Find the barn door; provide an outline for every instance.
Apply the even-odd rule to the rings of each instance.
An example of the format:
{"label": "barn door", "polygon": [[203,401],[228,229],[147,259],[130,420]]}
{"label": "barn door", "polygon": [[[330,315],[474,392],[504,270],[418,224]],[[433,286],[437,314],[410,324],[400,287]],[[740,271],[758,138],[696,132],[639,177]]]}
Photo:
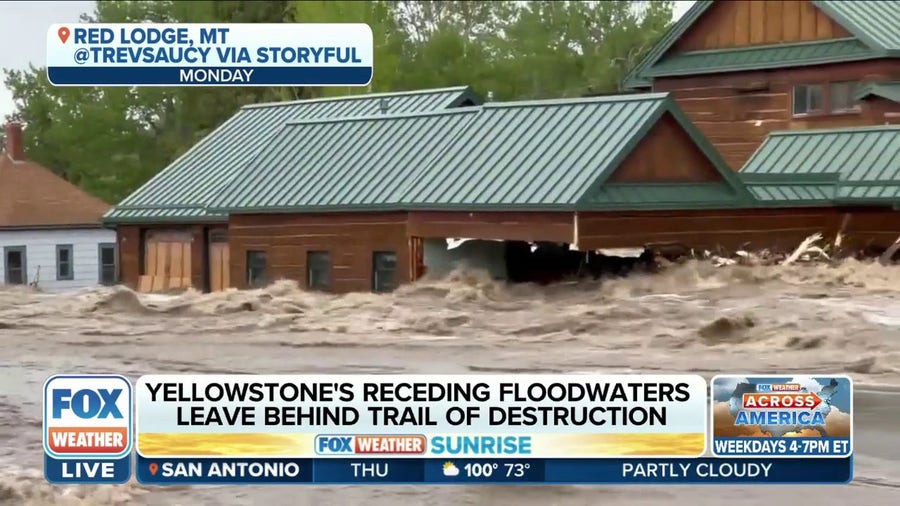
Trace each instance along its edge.
{"label": "barn door", "polygon": [[157,233],[147,237],[145,243],[145,257],[144,274],[140,277],[138,290],[142,292],[157,292],[169,290],[183,289],[191,287],[191,234],[179,233]]}
{"label": "barn door", "polygon": [[210,290],[213,292],[222,291],[230,287],[229,250],[229,246],[227,242],[213,242],[209,245],[210,279]]}

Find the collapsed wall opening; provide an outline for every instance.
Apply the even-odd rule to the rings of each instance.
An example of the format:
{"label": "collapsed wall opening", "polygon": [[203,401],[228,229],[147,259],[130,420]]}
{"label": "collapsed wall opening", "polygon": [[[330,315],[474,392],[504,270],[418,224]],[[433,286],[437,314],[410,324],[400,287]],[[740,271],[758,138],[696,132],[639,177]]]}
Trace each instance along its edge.
{"label": "collapsed wall opening", "polygon": [[624,276],[635,271],[648,272],[655,270],[656,264],[653,252],[644,248],[632,248],[612,250],[579,251],[564,243],[466,239],[425,239],[424,244],[424,261],[426,273],[434,277],[442,277],[457,269],[463,268],[485,270],[492,279],[518,283],[548,284],[579,279],[598,279]]}

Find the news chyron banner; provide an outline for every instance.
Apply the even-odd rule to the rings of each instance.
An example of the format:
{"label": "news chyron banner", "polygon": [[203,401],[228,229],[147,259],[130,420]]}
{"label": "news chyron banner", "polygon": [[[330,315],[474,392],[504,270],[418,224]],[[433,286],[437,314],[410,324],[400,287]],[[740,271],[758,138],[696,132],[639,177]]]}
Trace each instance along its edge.
{"label": "news chyron banner", "polygon": [[363,23],[190,24],[54,24],[47,31],[47,78],[55,86],[367,86],[373,77],[374,40],[371,28]]}
{"label": "news chyron banner", "polygon": [[698,376],[429,376],[346,376],[143,376],[137,383],[137,478],[146,484],[297,482],[316,483],[352,483],[367,482],[420,483],[592,481],[594,469],[550,465],[547,459],[618,458],[636,455],[659,458],[699,457],[706,450],[706,381]]}
{"label": "news chyron banner", "polygon": [[[54,483],[109,483],[126,481],[132,474],[145,485],[256,484],[623,484],[702,483],[706,484],[847,483],[852,477],[852,392],[849,377],[799,378],[716,377],[711,388],[702,377],[691,375],[581,375],[221,375],[155,375],[140,377],[134,386],[134,432],[130,432],[132,387],[120,376],[53,376],[44,391],[46,475]],[[131,449],[133,437],[134,466],[120,464]]]}

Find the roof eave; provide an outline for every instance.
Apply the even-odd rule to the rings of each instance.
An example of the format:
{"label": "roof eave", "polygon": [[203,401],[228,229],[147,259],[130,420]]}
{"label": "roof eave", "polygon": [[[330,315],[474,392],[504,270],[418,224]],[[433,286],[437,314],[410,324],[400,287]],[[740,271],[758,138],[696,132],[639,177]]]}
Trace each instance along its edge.
{"label": "roof eave", "polygon": [[13,225],[0,225],[0,230],[5,231],[45,230],[61,230],[84,229],[99,229],[104,228],[102,222],[93,222],[91,223],[56,224],[35,224]]}
{"label": "roof eave", "polygon": [[192,216],[180,217],[176,216],[170,217],[152,217],[140,216],[138,217],[118,217],[104,218],[102,222],[102,226],[138,225],[145,224],[149,225],[170,224],[197,224],[228,223],[228,216]]}
{"label": "roof eave", "polygon": [[752,71],[766,69],[772,69],[798,67],[804,67],[880,59],[888,56],[888,52],[878,51],[872,51],[871,53],[863,55],[844,57],[833,57],[833,56],[790,61],[777,61],[751,65],[747,64],[731,65],[691,69],[674,70],[670,71],[662,70],[654,71],[650,68],[645,75],[649,78],[672,77],[678,77]]}

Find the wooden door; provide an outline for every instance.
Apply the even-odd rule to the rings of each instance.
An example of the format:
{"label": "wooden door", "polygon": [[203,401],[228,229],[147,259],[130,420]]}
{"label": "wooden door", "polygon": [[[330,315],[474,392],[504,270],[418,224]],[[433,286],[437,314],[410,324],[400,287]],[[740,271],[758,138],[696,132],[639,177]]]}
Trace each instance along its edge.
{"label": "wooden door", "polygon": [[424,260],[424,248],[423,239],[420,237],[410,237],[410,281],[413,282],[425,275],[426,271]]}
{"label": "wooden door", "polygon": [[145,245],[145,259],[144,272],[139,281],[138,290],[142,292],[157,292],[190,288],[192,284],[191,279],[191,244],[189,236],[185,237],[184,234],[161,234],[147,238]]}
{"label": "wooden door", "polygon": [[209,247],[210,286],[210,290],[213,292],[225,290],[231,286],[230,281],[230,264],[229,247],[228,243],[222,242],[212,242]]}

